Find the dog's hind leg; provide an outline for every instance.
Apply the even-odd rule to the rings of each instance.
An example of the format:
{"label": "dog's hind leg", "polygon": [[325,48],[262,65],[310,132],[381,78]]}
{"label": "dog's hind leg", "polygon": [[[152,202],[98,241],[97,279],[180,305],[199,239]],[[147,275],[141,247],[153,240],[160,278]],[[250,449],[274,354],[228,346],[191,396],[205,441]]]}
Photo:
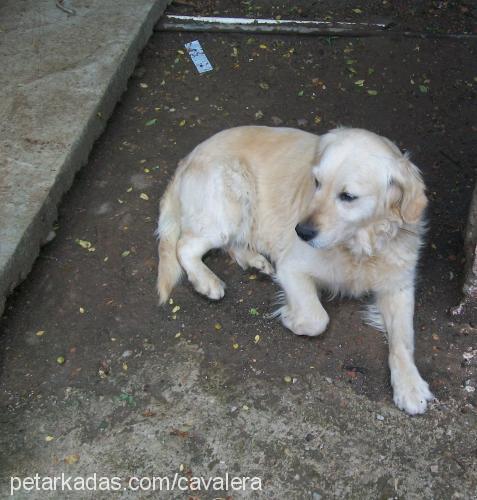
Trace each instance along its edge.
{"label": "dog's hind leg", "polygon": [[189,279],[196,291],[212,300],[219,300],[224,296],[225,284],[203,263],[202,258],[209,250],[222,246],[221,242],[212,240],[202,236],[198,236],[186,233],[182,235],[178,243],[178,255],[180,263],[185,270]]}
{"label": "dog's hind leg", "polygon": [[274,271],[273,267],[269,261],[262,255],[257,252],[251,250],[244,246],[234,246],[228,249],[229,254],[238,264],[244,270],[250,267],[252,267],[267,275],[272,275]]}

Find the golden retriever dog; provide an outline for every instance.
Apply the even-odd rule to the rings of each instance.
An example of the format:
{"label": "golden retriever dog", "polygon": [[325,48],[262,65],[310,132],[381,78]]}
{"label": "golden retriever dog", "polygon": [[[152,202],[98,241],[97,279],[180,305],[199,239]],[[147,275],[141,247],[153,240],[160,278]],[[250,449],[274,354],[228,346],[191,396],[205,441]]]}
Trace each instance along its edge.
{"label": "golden retriever dog", "polygon": [[201,261],[204,255],[213,248],[224,248],[242,268],[253,267],[274,277],[283,289],[285,301],[277,313],[285,327],[298,335],[317,336],[326,329],[330,318],[320,302],[319,292],[324,289],[353,296],[372,294],[374,301],[370,309],[369,320],[386,332],[389,344],[389,362],[395,405],[412,415],[423,413],[433,396],[414,363],[414,285],[418,255],[424,230],[423,214],[427,201],[419,170],[391,141],[366,130],[350,128],[337,128],[320,137],[297,129],[245,126],[222,131],[200,144],[181,162],[161,201],[158,229],[159,248],[158,290],[160,303],[165,303],[184,270],[196,291],[212,300],[222,299],[226,285]]}

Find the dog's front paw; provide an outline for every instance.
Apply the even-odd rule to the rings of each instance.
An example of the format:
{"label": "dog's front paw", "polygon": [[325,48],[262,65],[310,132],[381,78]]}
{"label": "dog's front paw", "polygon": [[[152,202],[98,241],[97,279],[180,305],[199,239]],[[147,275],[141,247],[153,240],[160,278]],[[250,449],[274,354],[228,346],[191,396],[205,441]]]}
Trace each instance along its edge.
{"label": "dog's front paw", "polygon": [[396,377],[393,377],[392,383],[393,389],[393,399],[397,407],[411,415],[421,414],[425,412],[427,408],[427,402],[433,400],[434,396],[429,389],[428,383],[422,379],[415,367],[410,374],[400,375]]}
{"label": "dog's front paw", "polygon": [[329,322],[329,317],[325,310],[310,314],[302,315],[292,312],[288,306],[284,306],[280,312],[281,318],[283,325],[297,335],[308,336],[318,336],[326,330]]}
{"label": "dog's front paw", "polygon": [[194,286],[197,292],[207,297],[212,300],[219,300],[223,298],[225,293],[225,285],[220,279],[214,276],[207,279],[197,283],[193,283]]}
{"label": "dog's front paw", "polygon": [[267,275],[271,276],[274,272],[273,266],[271,264],[265,257],[259,254],[257,254],[250,262],[251,266],[257,269],[261,272]]}

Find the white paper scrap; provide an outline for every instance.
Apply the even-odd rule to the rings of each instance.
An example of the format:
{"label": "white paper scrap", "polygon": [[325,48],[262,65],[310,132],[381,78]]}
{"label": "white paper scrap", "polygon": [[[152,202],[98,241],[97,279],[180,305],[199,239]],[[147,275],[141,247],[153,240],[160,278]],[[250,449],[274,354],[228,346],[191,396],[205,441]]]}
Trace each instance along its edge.
{"label": "white paper scrap", "polygon": [[199,73],[203,73],[212,70],[213,68],[202,48],[198,40],[196,40],[184,45],[189,54]]}

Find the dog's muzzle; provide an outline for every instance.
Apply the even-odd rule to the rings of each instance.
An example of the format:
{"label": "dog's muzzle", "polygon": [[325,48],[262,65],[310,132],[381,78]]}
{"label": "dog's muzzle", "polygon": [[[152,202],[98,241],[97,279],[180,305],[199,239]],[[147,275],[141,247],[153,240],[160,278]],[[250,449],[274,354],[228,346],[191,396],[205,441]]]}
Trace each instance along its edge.
{"label": "dog's muzzle", "polygon": [[318,230],[307,224],[302,224],[300,223],[296,225],[295,230],[298,236],[304,241],[309,241],[315,238],[318,234]]}

